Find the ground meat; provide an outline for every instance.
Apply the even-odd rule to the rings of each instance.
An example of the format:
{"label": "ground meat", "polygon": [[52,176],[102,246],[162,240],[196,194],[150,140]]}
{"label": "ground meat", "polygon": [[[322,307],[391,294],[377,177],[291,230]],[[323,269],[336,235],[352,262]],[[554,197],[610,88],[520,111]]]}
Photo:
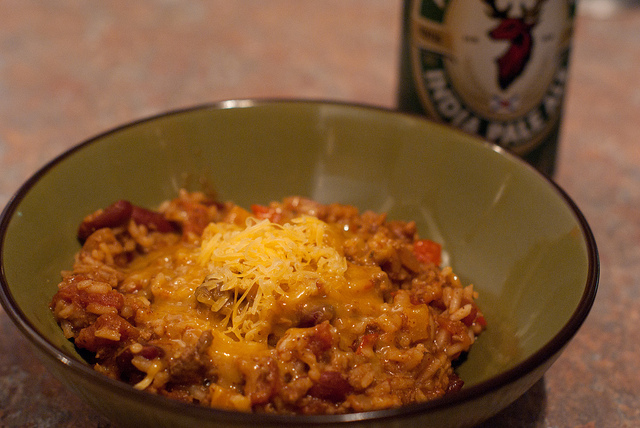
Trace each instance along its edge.
{"label": "ground meat", "polygon": [[116,347],[123,343],[129,343],[130,340],[136,339],[139,335],[137,329],[128,322],[116,314],[108,313],[99,316],[94,323],[80,331],[75,340],[76,346],[96,353]]}
{"label": "ground meat", "polygon": [[168,371],[170,375],[171,382],[177,384],[198,384],[202,382],[202,379],[206,378],[208,373],[211,368],[211,362],[206,351],[210,345],[211,347],[212,337],[211,331],[205,331],[200,336],[196,344],[185,349],[178,355],[174,354],[168,364]]}
{"label": "ground meat", "polygon": [[240,362],[240,369],[244,375],[245,382],[244,389],[244,394],[249,397],[253,406],[261,405],[269,402],[273,396],[277,393],[280,388],[280,378],[277,364],[273,358],[269,357],[257,358],[249,360],[244,360]]}

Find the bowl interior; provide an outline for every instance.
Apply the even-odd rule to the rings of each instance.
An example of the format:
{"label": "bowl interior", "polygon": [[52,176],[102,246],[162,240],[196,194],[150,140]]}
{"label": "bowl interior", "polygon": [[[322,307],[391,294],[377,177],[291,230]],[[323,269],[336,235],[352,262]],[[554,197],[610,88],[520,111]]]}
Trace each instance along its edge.
{"label": "bowl interior", "polygon": [[521,162],[469,136],[423,120],[372,108],[308,102],[261,102],[241,108],[204,107],[169,114],[101,135],[52,162],[23,187],[5,213],[3,221],[2,268],[8,294],[29,326],[70,357],[82,360],[60,331],[48,309],[62,270],[70,267],[79,245],[74,237],[79,222],[88,213],[122,198],[150,207],[175,196],[179,188],[214,190],[220,198],[248,206],[253,203],[265,203],[290,195],[305,195],[323,202],[341,202],[388,213],[390,218],[416,221],[421,235],[442,242],[447,261],[465,283],[473,283],[480,294],[479,302],[489,326],[458,370],[469,387],[520,364],[551,341],[571,318],[583,295],[590,268],[589,249],[582,223],[558,189]]}

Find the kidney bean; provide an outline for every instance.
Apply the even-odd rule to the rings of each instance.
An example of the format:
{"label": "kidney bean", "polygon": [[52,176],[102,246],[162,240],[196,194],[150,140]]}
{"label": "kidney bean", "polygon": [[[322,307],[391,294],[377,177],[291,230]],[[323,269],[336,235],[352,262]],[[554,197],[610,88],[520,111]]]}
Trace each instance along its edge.
{"label": "kidney bean", "polygon": [[317,382],[309,389],[308,394],[313,397],[335,402],[343,401],[345,398],[353,389],[349,383],[339,372],[333,371],[325,371],[320,376]]}
{"label": "kidney bean", "polygon": [[131,215],[131,219],[137,224],[146,226],[149,229],[164,233],[170,232],[175,230],[173,224],[166,219],[162,214],[136,206],[133,206]]}
{"label": "kidney bean", "polygon": [[119,200],[106,208],[97,214],[86,217],[80,225],[77,234],[79,240],[84,241],[94,232],[99,229],[108,227],[111,228],[123,225],[130,219],[134,208],[130,202],[123,200]]}
{"label": "kidney bean", "polygon": [[112,228],[124,225],[131,219],[137,224],[146,226],[148,229],[164,233],[170,232],[175,230],[174,224],[169,221],[160,213],[136,206],[125,200],[119,200],[101,211],[86,217],[80,225],[77,234],[79,240],[83,242],[95,231],[102,228]]}
{"label": "kidney bean", "polygon": [[152,360],[156,358],[160,357],[164,355],[164,353],[163,349],[153,345],[145,345],[142,349],[139,354],[145,358],[149,360]]}
{"label": "kidney bean", "polygon": [[335,315],[335,310],[333,306],[325,303],[319,304],[305,303],[298,308],[299,318],[298,327],[305,328],[311,327],[319,324],[325,321],[330,321]]}

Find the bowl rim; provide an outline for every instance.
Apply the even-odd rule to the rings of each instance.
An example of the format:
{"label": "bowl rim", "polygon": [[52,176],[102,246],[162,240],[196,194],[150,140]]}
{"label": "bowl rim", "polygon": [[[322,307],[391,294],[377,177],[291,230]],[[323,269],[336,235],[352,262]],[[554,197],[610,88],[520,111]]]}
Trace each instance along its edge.
{"label": "bowl rim", "polygon": [[109,136],[130,128],[167,117],[198,111],[257,107],[275,104],[309,104],[317,107],[330,106],[347,109],[355,108],[377,113],[411,117],[445,129],[451,133],[457,133],[486,146],[537,174],[567,205],[575,217],[586,245],[588,262],[587,277],[582,295],[574,311],[563,327],[543,346],[517,365],[474,385],[464,387],[458,392],[426,402],[407,405],[396,408],[336,415],[305,415],[259,414],[259,418],[267,423],[291,426],[310,424],[329,424],[349,422],[379,421],[399,417],[409,417],[442,410],[466,403],[514,382],[548,362],[553,360],[578,331],[591,309],[598,289],[600,266],[598,251],[593,233],[585,217],[576,204],[558,184],[506,149],[468,133],[449,127],[414,113],[407,113],[385,107],[360,103],[318,99],[260,98],[240,98],[200,104],[188,107],[173,109],[139,119],[111,128],[72,146],[42,166],[24,182],[10,199],[0,215],[0,301],[9,317],[27,339],[43,353],[60,364],[65,365],[78,375],[104,384],[115,393],[133,400],[147,402],[155,406],[183,413],[188,412],[191,417],[216,418],[220,421],[242,423],[255,422],[256,414],[201,406],[170,399],[159,395],[137,390],[126,383],[106,377],[57,347],[45,337],[41,335],[18,306],[10,291],[4,265],[4,245],[8,226],[18,206],[36,183],[50,170],[76,152]]}

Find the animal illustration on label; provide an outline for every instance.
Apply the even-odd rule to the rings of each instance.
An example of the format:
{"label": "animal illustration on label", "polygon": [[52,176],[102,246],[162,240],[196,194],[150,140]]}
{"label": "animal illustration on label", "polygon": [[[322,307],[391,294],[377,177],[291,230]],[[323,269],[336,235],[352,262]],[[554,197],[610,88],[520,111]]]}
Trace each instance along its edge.
{"label": "animal illustration on label", "polygon": [[543,4],[546,0],[537,0],[533,7],[529,8],[520,3],[521,13],[519,17],[509,16],[513,3],[500,10],[496,4],[496,0],[481,0],[490,8],[487,12],[488,16],[499,20],[498,25],[489,31],[489,38],[496,40],[509,40],[509,46],[505,53],[496,59],[498,70],[498,84],[502,90],[507,89],[523,72],[531,56],[534,44],[534,38],[532,34],[533,28],[538,24],[540,12]]}

